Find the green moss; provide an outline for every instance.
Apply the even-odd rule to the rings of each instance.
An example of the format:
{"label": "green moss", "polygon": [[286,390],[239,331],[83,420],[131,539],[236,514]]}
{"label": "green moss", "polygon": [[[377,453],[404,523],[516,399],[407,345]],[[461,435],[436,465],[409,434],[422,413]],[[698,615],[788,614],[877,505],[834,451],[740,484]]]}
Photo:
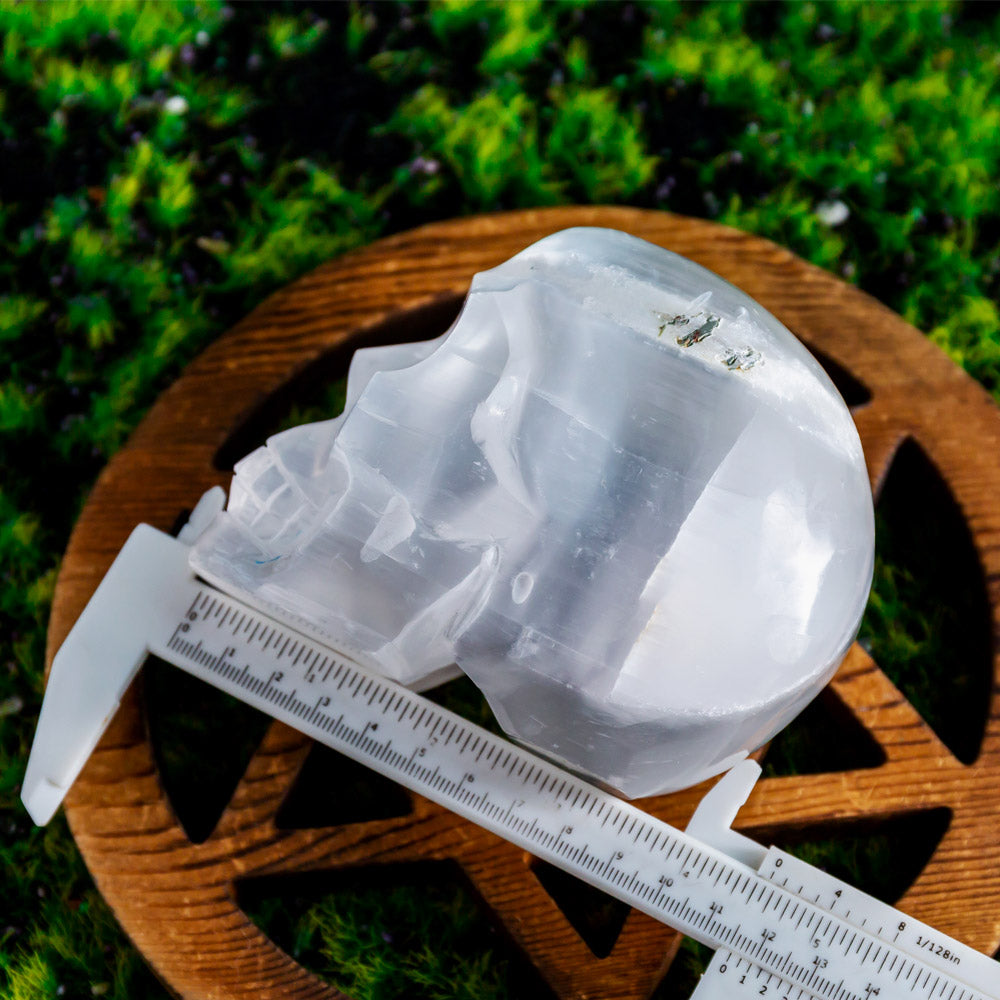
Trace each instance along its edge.
{"label": "green moss", "polygon": [[437,874],[427,874],[426,880],[414,881],[411,874],[392,872],[382,877],[372,872],[372,886],[347,885],[325,894],[314,891],[302,898],[287,883],[279,888],[280,895],[245,902],[256,922],[298,960],[351,996],[390,1000],[403,996],[421,1000],[455,1000],[530,995],[538,989],[522,992],[523,970],[495,954],[499,941],[461,886]]}
{"label": "green moss", "polygon": [[[414,224],[478,211],[569,202],[625,202],[715,218],[769,237],[856,283],[919,326],[1000,399],[1000,63],[1000,17],[988,6],[941,3],[472,3],[229,6],[188,1],[25,4],[0,0],[0,527],[0,828],[10,832],[0,850],[4,920],[0,929],[0,996],[56,995],[163,996],[91,887],[62,823],[43,834],[30,830],[16,794],[41,696],[45,621],[60,553],[95,475],[188,360],[272,291],[330,256]],[[963,618],[927,611],[917,569],[881,555],[868,638],[929,715],[950,702],[933,696],[933,651]],[[348,980],[361,992],[392,988],[403,958],[376,945],[378,964]],[[450,977],[467,977],[488,992],[498,982],[485,969],[444,965],[428,996]],[[322,962],[329,914],[301,927]],[[816,210],[824,201],[843,201],[850,217],[832,226]],[[288,419],[321,416],[339,406],[337,393]]]}
{"label": "green moss", "polygon": [[29,327],[45,312],[47,305],[46,301],[36,300],[20,295],[0,296],[0,340],[12,340],[24,335]]}
{"label": "green moss", "polygon": [[614,92],[608,88],[559,87],[551,92],[553,114],[545,145],[545,162],[556,176],[566,177],[571,194],[584,201],[605,202],[632,197],[650,181],[656,166],[656,158],[646,154],[639,117],[635,110],[628,114],[621,108]]}
{"label": "green moss", "polygon": [[[522,3],[494,5],[498,15],[496,26],[492,33],[492,40],[486,49],[479,63],[480,70],[487,75],[495,75],[513,71],[523,70],[541,57],[546,46],[555,41],[556,29],[554,21],[545,10],[542,0],[526,0]],[[473,14],[482,14],[482,6],[478,4],[465,4],[466,8]],[[452,4],[452,10],[460,6]]]}
{"label": "green moss", "polygon": [[289,58],[304,55],[315,49],[322,39],[328,28],[328,23],[324,20],[317,20],[302,16],[297,17],[291,16],[273,15],[267,22],[265,32],[267,40],[274,54],[281,58]]}
{"label": "green moss", "polygon": [[[549,178],[539,145],[537,109],[526,95],[488,92],[461,106],[455,107],[441,88],[429,83],[401,106],[390,127],[398,129],[425,151],[423,155],[440,158],[447,172],[454,177],[466,199],[477,208],[491,208],[506,198],[523,198],[542,204],[552,204],[558,197],[556,187]],[[433,160],[433,169],[414,177],[414,196],[425,203],[443,188],[445,179],[438,176],[437,160]]]}
{"label": "green moss", "polygon": [[954,314],[944,318],[941,323],[930,331],[930,338],[946,351],[953,360],[971,373],[995,395],[1000,395],[1000,312],[995,301],[982,295],[971,295],[966,297]]}
{"label": "green moss", "polygon": [[235,244],[217,244],[214,249],[232,287],[243,288],[249,284],[267,287],[278,284],[289,272],[301,273],[371,237],[378,229],[375,219],[381,195],[367,199],[346,189],[333,173],[307,159],[283,167],[270,177],[267,184],[251,188],[253,224]]}

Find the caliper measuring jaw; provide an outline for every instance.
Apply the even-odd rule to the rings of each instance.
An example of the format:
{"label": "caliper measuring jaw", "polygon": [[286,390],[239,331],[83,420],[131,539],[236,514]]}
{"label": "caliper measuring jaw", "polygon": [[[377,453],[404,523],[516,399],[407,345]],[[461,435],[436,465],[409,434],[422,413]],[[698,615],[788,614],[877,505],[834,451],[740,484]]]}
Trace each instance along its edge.
{"label": "caliper measuring jaw", "polygon": [[90,756],[120,705],[121,699],[150,652],[155,623],[172,614],[178,602],[178,583],[193,576],[188,564],[190,545],[225,502],[225,491],[216,486],[203,494],[177,539],[143,523],[134,529],[53,659],[22,788],[21,799],[33,821],[42,826],[50,820]]}
{"label": "caliper measuring jaw", "polygon": [[176,580],[187,571],[188,546],[143,523],[133,531],[54,658],[22,788],[22,801],[35,823],[43,826],[50,820],[107,728],[123,697],[149,653],[153,622],[160,610],[176,602]]}

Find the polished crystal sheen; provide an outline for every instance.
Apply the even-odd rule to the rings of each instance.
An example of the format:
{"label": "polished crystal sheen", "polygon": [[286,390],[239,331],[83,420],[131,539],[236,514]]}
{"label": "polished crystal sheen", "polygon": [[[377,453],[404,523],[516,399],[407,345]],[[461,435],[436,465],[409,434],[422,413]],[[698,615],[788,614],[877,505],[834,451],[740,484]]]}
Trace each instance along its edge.
{"label": "polished crystal sheen", "polygon": [[542,753],[632,797],[684,787],[711,775],[773,736],[825,685],[854,637],[866,601],[873,565],[873,503],[859,438],[847,408],[823,370],[791,333],[745,294],[689,260],[616,230],[581,228],[555,233],[474,280],[460,317],[446,334],[429,342],[359,350],[352,361],[344,415],[277,434],[236,466],[228,504],[194,548],[193,567],[219,586],[323,636],[358,660],[407,685],[428,686],[458,666],[481,688],[506,732]]}

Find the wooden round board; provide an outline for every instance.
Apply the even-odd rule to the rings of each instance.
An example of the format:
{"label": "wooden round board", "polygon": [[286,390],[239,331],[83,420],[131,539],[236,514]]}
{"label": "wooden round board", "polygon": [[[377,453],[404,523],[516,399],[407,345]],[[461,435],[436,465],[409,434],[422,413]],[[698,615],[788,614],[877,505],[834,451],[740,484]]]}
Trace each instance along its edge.
{"label": "wooden round board", "polygon": [[[73,532],[58,581],[48,639],[49,662],[132,528],[142,520],[167,531],[205,490],[230,478],[219,462],[240,457],[234,442],[250,445],[272,402],[300,386],[311,371],[344,372],[352,350],[365,344],[426,338],[444,330],[475,272],[496,265],[546,234],[569,226],[594,225],[622,229],[694,259],[747,291],[817,351],[863,383],[871,398],[855,412],[876,493],[903,441],[915,440],[940,472],[969,528],[982,569],[991,616],[993,677],[984,739],[974,763],[959,762],[859,645],[851,650],[832,684],[832,692],[883,750],[880,766],[763,780],[739,815],[737,827],[766,842],[790,830],[947,809],[951,821],[925,867],[898,904],[903,910],[991,955],[1000,943],[1000,727],[997,686],[1000,619],[1000,413],[986,393],[923,336],[878,302],[770,242],[703,221],[626,208],[556,208],[484,216],[436,224],[398,235],[332,261],[273,296],[209,349],[164,393],[127,445],[104,470]],[[437,860],[457,862],[488,907],[559,997],[641,998],[647,996],[663,976],[677,947],[673,931],[633,911],[605,958],[591,951],[541,884],[524,852],[415,796],[408,815],[317,829],[279,829],[274,817],[307,752],[307,741],[281,724],[272,724],[212,834],[202,843],[190,843],[162,786],[135,685],[65,803],[71,828],[94,878],[132,939],[173,992],[191,998],[339,997],[270,941],[237,906],[235,884],[251,876]],[[644,809],[683,827],[705,787],[643,801]]]}

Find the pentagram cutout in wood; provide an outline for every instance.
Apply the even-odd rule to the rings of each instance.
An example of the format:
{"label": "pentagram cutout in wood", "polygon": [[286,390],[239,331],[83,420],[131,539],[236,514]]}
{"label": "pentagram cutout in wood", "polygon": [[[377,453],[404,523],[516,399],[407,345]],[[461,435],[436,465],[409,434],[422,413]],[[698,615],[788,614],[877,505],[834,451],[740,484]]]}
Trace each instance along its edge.
{"label": "pentagram cutout in wood", "polygon": [[[255,437],[308,381],[344,370],[352,350],[365,344],[430,337],[446,328],[475,272],[495,265],[550,232],[573,225],[610,225],[696,259],[749,293],[820,353],[855,409],[875,492],[889,479],[894,456],[924,456],[963,524],[982,584],[985,634],[1000,636],[1000,413],[985,393],[915,329],[870,298],[767,241],[702,221],[631,209],[561,208],[488,216],[436,224],[384,240],[325,265],[269,299],[197,359],[160,399],[130,441],[103,472],[74,530],[58,582],[48,638],[50,660],[134,525],[143,520],[167,531],[208,487],[229,484],[225,467],[260,440]],[[236,885],[257,877],[429,862],[455,864],[558,997],[643,998],[659,983],[677,946],[676,934],[645,916],[631,911],[603,956],[595,953],[543,885],[545,877],[522,851],[416,796],[393,814],[317,827],[280,825],[275,819],[308,751],[308,741],[281,724],[270,725],[214,827],[190,840],[164,791],[135,685],[65,803],[71,829],[99,887],[133,941],[172,989],[184,997],[334,997],[339,995],[274,945],[238,907]],[[1000,727],[997,698],[998,649],[987,640],[985,687],[968,720],[973,745],[956,756],[861,647],[852,648],[826,694],[876,751],[840,770],[763,779],[738,818],[737,827],[765,841],[906,817],[937,816],[944,834],[898,906],[985,953],[1000,945]],[[683,827],[705,787],[642,801],[652,814]]]}

